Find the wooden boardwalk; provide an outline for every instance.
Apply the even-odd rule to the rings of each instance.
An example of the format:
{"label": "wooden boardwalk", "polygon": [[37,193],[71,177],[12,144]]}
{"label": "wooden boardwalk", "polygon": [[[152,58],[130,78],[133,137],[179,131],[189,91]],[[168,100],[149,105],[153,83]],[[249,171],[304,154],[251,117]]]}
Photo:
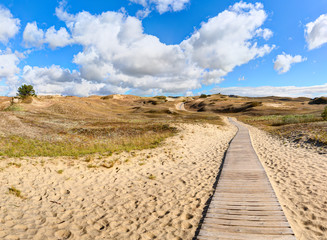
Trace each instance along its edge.
{"label": "wooden boardwalk", "polygon": [[236,240],[272,239],[279,240],[292,240],[296,239],[292,230],[275,195],[274,191],[260,162],[253,148],[249,134],[248,129],[234,121],[229,120],[239,128],[239,130],[229,147],[215,193],[212,199],[198,235],[196,239],[203,240],[231,239]]}

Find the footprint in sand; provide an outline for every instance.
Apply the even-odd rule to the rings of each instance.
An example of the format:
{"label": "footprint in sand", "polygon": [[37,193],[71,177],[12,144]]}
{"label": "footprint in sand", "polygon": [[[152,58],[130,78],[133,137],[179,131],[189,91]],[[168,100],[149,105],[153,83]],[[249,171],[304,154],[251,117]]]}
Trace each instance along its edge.
{"label": "footprint in sand", "polygon": [[71,237],[71,232],[67,230],[66,230],[62,229],[64,230],[59,230],[56,232],[55,233],[55,237],[60,240],[62,240],[67,239]]}

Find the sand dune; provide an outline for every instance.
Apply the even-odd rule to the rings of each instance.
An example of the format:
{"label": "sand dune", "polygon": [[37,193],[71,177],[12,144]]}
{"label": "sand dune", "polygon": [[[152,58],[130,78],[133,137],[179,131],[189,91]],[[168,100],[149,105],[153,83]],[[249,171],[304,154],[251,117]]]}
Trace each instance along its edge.
{"label": "sand dune", "polygon": [[296,236],[300,240],[312,240],[316,239],[323,240],[327,240],[327,156],[318,154],[314,149],[306,149],[271,136],[260,130],[253,127],[249,127],[251,133],[252,141],[257,153],[267,172],[274,189]]}
{"label": "sand dune", "polygon": [[[58,158],[44,158],[2,159],[0,163],[0,239],[137,239],[192,239],[201,216],[205,203],[211,193],[217,171],[229,142],[236,132],[236,127],[220,127],[213,125],[190,125],[182,124],[177,127],[182,130],[177,136],[167,139],[161,148],[124,153],[105,158],[86,159],[87,162],[80,159]],[[21,198],[9,193],[11,186],[21,191]],[[117,160],[113,168],[107,168],[108,160]]]}

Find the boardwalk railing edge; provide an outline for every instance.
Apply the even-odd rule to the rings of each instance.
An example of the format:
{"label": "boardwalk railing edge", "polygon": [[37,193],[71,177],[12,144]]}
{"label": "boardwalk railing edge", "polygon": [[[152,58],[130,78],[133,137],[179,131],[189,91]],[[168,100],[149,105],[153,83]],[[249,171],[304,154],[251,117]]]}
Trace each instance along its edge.
{"label": "boardwalk railing edge", "polygon": [[236,126],[237,127],[237,131],[231,140],[229,141],[228,146],[228,147],[224,153],[224,155],[221,163],[219,167],[219,170],[212,188],[213,188],[213,190],[212,194],[208,199],[205,204],[205,206],[202,213],[202,216],[199,223],[194,236],[192,239],[193,240],[197,240],[197,238],[199,234],[205,218],[207,214],[210,204],[214,195],[220,178],[228,150],[231,143],[233,141],[239,130],[240,129]]}

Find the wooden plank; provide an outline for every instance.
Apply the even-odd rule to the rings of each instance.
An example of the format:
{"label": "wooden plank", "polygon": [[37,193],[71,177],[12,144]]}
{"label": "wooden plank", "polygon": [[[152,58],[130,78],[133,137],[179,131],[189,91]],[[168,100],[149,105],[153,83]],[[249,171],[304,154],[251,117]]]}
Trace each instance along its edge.
{"label": "wooden plank", "polygon": [[203,230],[205,230],[215,232],[236,233],[248,234],[267,235],[293,235],[293,230],[292,232],[291,228],[285,227],[273,227],[267,228],[269,227],[264,227],[254,226],[256,227],[250,226],[234,226],[220,225],[207,223],[203,226]]}
{"label": "wooden plank", "polygon": [[242,219],[252,221],[250,220],[257,221],[287,221],[284,215],[267,215],[257,216],[251,215],[253,216],[245,215],[235,215],[216,213],[208,213],[206,216],[206,218],[225,219]]}
{"label": "wooden plank", "polygon": [[277,220],[273,221],[266,221],[258,220],[252,221],[245,219],[235,219],[231,220],[215,218],[206,218],[205,221],[205,223],[221,225],[238,226],[243,226],[262,227],[289,227],[289,226],[288,222],[284,221]]}
{"label": "wooden plank", "polygon": [[271,202],[263,201],[257,201],[259,200],[253,201],[239,201],[236,199],[233,200],[235,201],[229,200],[230,201],[223,199],[217,199],[219,200],[215,200],[211,201],[211,204],[221,204],[227,206],[240,206],[244,205],[246,206],[250,205],[259,206],[264,206],[268,205],[275,206],[280,206],[280,204],[275,201],[269,201]]}
{"label": "wooden plank", "polygon": [[222,205],[224,204],[211,203],[210,205],[210,209],[218,209],[233,210],[237,211],[237,210],[256,211],[280,211],[283,209],[278,205],[266,205],[262,206],[250,205],[236,205],[238,206],[230,205]]}
{"label": "wooden plank", "polygon": [[266,193],[262,194],[258,193],[224,193],[216,192],[215,196],[218,198],[228,197],[241,198],[247,198],[251,199],[260,198],[274,198],[276,197],[274,193]]}
{"label": "wooden plank", "polygon": [[234,233],[229,233],[219,232],[205,231],[201,231],[198,238],[196,239],[201,239],[201,237],[211,237],[208,239],[213,240],[229,239],[236,240],[264,240],[296,240],[295,236],[293,235],[270,235],[266,234],[266,235],[258,234],[254,234]]}
{"label": "wooden plank", "polygon": [[254,189],[248,190],[250,189],[228,188],[218,188],[219,192],[224,193],[246,193],[257,194],[262,195],[260,194],[270,193],[274,194],[274,191],[271,189]]}
{"label": "wooden plank", "polygon": [[212,213],[225,214],[236,215],[255,216],[276,216],[274,215],[284,216],[284,213],[281,211],[274,211],[270,210],[264,211],[258,210],[260,211],[252,210],[251,210],[225,209],[211,208],[209,207],[208,213]]}

